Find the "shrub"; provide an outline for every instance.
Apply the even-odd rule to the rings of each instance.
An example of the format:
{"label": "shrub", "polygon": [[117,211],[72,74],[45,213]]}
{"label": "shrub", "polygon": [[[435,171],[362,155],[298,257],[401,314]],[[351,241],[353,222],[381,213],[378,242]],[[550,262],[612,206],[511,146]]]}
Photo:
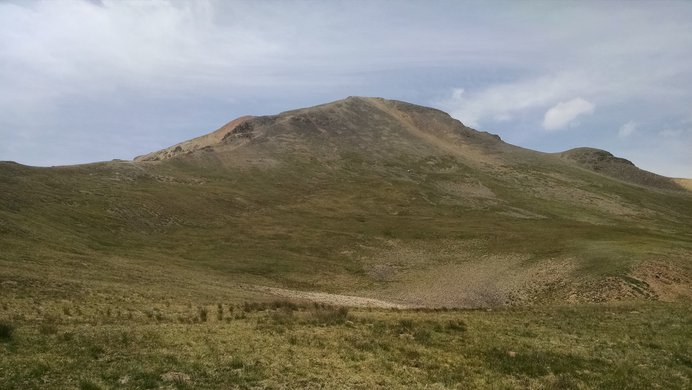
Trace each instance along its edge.
{"label": "shrub", "polygon": [[271,318],[274,324],[284,325],[288,325],[293,323],[295,319],[292,308],[285,307],[275,311],[271,314]]}
{"label": "shrub", "polygon": [[222,304],[220,303],[218,303],[217,308],[217,319],[218,321],[222,321],[224,317],[224,309]]}
{"label": "shrub", "polygon": [[262,311],[266,310],[268,305],[266,303],[256,302],[244,302],[243,305],[243,311],[247,313],[252,312]]}
{"label": "shrub", "polygon": [[199,307],[198,312],[198,317],[200,322],[205,322],[207,321],[208,313],[208,309],[205,307]]}
{"label": "shrub", "polygon": [[467,330],[467,326],[465,322],[463,320],[459,320],[453,321],[455,320],[450,320],[447,325],[447,329],[460,332],[464,332]]}
{"label": "shrub", "polygon": [[316,306],[313,315],[316,323],[321,324],[330,325],[343,324],[348,318],[348,307]]}
{"label": "shrub", "polygon": [[0,321],[0,340],[5,341],[11,340],[13,332],[14,332],[14,326],[6,322],[2,321]]}
{"label": "shrub", "polygon": [[410,332],[412,331],[414,327],[414,322],[410,319],[403,319],[399,321],[399,328],[401,332]]}
{"label": "shrub", "polygon": [[270,303],[270,307],[273,309],[287,309],[293,311],[294,311],[298,310],[300,306],[297,303],[286,300],[277,300]]}
{"label": "shrub", "polygon": [[245,365],[243,361],[243,360],[238,357],[233,357],[233,358],[229,363],[229,367],[232,369],[242,369]]}

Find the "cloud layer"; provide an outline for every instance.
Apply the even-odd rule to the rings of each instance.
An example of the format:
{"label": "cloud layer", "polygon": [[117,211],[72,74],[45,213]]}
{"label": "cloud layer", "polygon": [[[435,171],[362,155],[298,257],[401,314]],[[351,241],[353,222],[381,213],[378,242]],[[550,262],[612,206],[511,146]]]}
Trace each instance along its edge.
{"label": "cloud layer", "polygon": [[373,95],[401,99],[446,110],[469,125],[501,134],[506,140],[539,150],[554,151],[585,145],[606,148],[643,166],[673,176],[692,176],[692,157],[678,145],[692,147],[692,4],[683,2],[643,3],[583,2],[566,4],[551,3],[366,2],[360,3],[201,0],[99,1],[0,1],[0,160],[16,160],[26,164],[49,165],[131,157],[202,134],[239,115],[270,113],[354,95]]}

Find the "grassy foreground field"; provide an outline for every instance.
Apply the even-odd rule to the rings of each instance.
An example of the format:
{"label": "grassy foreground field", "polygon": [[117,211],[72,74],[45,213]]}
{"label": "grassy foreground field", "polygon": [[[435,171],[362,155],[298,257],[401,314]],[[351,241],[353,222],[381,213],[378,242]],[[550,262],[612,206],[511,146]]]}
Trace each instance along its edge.
{"label": "grassy foreground field", "polygon": [[91,311],[87,308],[66,306],[35,321],[3,321],[0,330],[0,383],[3,389],[73,388],[77,389],[314,388],[520,388],[575,389],[593,388],[682,389],[692,386],[692,310],[683,304],[633,303],[510,308],[495,310],[414,310],[352,309],[277,301],[266,303],[226,304],[192,307],[161,306],[150,311]]}

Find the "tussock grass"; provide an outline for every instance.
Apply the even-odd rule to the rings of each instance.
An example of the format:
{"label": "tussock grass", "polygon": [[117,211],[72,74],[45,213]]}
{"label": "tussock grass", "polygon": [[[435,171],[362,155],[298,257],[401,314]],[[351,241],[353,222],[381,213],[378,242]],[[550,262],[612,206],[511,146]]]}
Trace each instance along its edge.
{"label": "tussock grass", "polygon": [[3,320],[0,320],[0,341],[8,341],[12,339],[12,336],[14,332],[14,326],[8,322]]}
{"label": "tussock grass", "polygon": [[198,317],[197,317],[200,322],[206,322],[208,318],[208,309],[205,307],[201,307],[199,308],[198,309]]}
{"label": "tussock grass", "polygon": [[163,322],[143,315],[133,323],[125,317],[103,324],[92,325],[89,317],[78,317],[62,322],[56,334],[46,334],[26,323],[18,323],[21,336],[0,345],[0,380],[5,390],[42,387],[107,388],[135,389],[164,387],[187,388],[322,387],[413,388],[429,386],[460,388],[684,388],[689,387],[692,370],[690,350],[692,311],[685,305],[657,303],[635,303],[516,308],[490,311],[447,310],[443,311],[356,309],[345,310],[338,307],[288,302],[265,302],[262,310],[243,312],[246,317],[228,322],[210,318],[205,322],[180,322],[172,320],[177,310],[186,310],[190,317],[197,316],[197,307],[158,305],[165,316]]}
{"label": "tussock grass", "polygon": [[349,311],[347,307],[337,307],[326,305],[316,305],[312,312],[312,315],[314,323],[322,325],[338,325],[342,324],[346,322],[348,318],[348,313]]}

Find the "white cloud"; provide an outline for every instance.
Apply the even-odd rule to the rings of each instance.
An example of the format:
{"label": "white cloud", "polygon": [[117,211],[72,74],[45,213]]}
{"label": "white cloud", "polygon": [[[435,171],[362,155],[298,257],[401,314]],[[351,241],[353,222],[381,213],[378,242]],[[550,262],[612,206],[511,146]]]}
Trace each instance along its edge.
{"label": "white cloud", "polygon": [[635,132],[637,128],[637,124],[632,121],[630,121],[622,125],[618,131],[618,136],[621,138],[626,138],[630,136]]}
{"label": "white cloud", "polygon": [[544,117],[543,126],[546,130],[551,131],[563,129],[581,115],[592,114],[594,110],[595,105],[581,98],[575,98],[565,102],[560,102],[546,112]]}
{"label": "white cloud", "polygon": [[554,75],[522,80],[510,83],[497,84],[473,93],[468,93],[462,88],[454,89],[450,97],[441,101],[436,102],[438,106],[449,111],[451,115],[459,119],[466,124],[473,127],[479,127],[485,120],[510,121],[514,116],[533,109],[546,107],[562,99],[566,99],[591,87],[596,88],[589,79],[577,73],[562,72]]}

